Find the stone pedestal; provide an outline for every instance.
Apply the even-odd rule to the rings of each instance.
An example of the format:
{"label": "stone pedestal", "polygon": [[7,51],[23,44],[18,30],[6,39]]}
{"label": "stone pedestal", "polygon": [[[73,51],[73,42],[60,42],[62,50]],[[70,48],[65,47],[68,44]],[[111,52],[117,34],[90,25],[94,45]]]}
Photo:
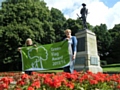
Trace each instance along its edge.
{"label": "stone pedestal", "polygon": [[88,70],[94,73],[101,72],[102,72],[102,68],[100,66],[100,60],[98,55],[97,46],[96,37],[95,33],[92,32],[92,31],[85,29],[87,30],[82,30],[77,33],[76,32],[76,36],[78,40],[77,53],[75,65],[75,70],[79,71],[84,70],[82,71],[86,71]]}

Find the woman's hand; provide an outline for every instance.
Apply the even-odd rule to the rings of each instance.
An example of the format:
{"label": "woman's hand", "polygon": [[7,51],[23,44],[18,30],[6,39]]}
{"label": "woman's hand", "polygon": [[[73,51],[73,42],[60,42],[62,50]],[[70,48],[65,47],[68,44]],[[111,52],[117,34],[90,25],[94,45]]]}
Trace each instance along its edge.
{"label": "woman's hand", "polygon": [[72,60],[75,60],[76,56],[77,55],[73,55],[72,58]]}
{"label": "woman's hand", "polygon": [[74,54],[72,56],[72,60],[75,60],[76,56],[76,52],[74,52]]}
{"label": "woman's hand", "polygon": [[20,46],[18,49],[19,53],[21,49],[21,48]]}
{"label": "woman's hand", "polygon": [[69,40],[69,38],[66,38],[66,40]]}
{"label": "woman's hand", "polygon": [[37,45],[35,44],[32,46],[37,47]]}

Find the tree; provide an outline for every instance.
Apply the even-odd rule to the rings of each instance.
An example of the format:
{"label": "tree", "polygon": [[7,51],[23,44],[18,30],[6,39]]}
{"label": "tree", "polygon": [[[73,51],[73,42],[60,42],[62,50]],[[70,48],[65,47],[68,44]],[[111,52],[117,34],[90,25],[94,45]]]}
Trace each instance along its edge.
{"label": "tree", "polygon": [[101,26],[96,26],[93,28],[93,32],[96,34],[97,38],[97,39],[98,53],[100,57],[101,60],[106,60],[108,57],[110,53],[110,47],[112,40],[111,36],[107,29],[107,26],[104,24],[99,25]]}
{"label": "tree", "polygon": [[120,24],[118,24],[114,26],[113,29],[110,29],[109,32],[112,38],[112,41],[110,49],[110,56],[112,59],[114,64],[115,63],[120,63]]}
{"label": "tree", "polygon": [[28,38],[32,38],[32,39],[35,43],[39,43],[43,44],[55,42],[55,35],[54,30],[52,26],[53,25],[51,21],[52,18],[51,15],[50,11],[47,6],[46,8],[46,4],[45,2],[41,0],[42,1],[36,0],[7,0],[2,3],[2,7],[0,10],[0,41],[0,47],[4,47],[0,50],[0,58],[1,62],[8,63],[12,62],[16,62],[20,61],[17,51],[17,48],[20,46],[24,46],[25,40]]}
{"label": "tree", "polygon": [[62,26],[66,23],[66,18],[64,16],[61,12],[60,10],[53,8],[51,10],[51,14],[53,25],[54,31],[55,29],[55,34],[56,42],[63,40],[64,34],[64,29],[66,29]]}
{"label": "tree", "polygon": [[67,28],[71,29],[72,33],[72,35],[76,35],[74,34],[76,33],[80,30],[81,26],[77,20],[72,20],[74,19],[69,18],[64,25],[65,28],[67,29]]}

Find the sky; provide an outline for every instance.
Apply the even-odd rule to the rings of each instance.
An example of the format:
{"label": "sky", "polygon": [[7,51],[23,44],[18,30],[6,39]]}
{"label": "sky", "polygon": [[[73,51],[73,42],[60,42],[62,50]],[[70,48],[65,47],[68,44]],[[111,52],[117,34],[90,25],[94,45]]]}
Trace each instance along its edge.
{"label": "sky", "polygon": [[[68,20],[68,18],[77,19],[77,15],[75,14],[79,14],[80,16],[80,10],[82,7],[82,5],[80,4],[84,3],[86,4],[86,8],[88,8],[88,11],[89,13],[87,17],[87,22],[91,24],[90,25],[94,26],[102,24],[106,24],[108,29],[112,29],[115,25],[116,24],[120,24],[120,9],[119,11],[120,7],[120,0],[44,0],[49,8],[50,10],[53,7],[59,9],[64,15]],[[0,0],[0,4],[3,1],[5,0]]]}
{"label": "sky", "polygon": [[75,14],[79,14],[80,16],[80,11],[82,7],[82,5],[80,4],[84,3],[86,4],[86,8],[88,8],[88,11],[89,13],[87,17],[87,22],[94,26],[102,24],[106,24],[108,29],[112,29],[115,25],[116,24],[120,24],[120,0],[44,0],[47,4],[47,5],[51,10],[51,6],[52,7],[59,9],[64,15],[68,20],[68,18],[77,19],[77,15]]}

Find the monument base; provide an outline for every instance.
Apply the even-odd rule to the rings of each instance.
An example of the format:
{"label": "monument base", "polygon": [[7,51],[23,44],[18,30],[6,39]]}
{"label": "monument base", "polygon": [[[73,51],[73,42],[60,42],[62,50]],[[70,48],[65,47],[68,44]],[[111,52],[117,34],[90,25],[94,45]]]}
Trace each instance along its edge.
{"label": "monument base", "polygon": [[79,72],[80,71],[88,71],[88,70],[92,72],[93,73],[103,72],[101,67],[99,66],[75,66],[75,70]]}

